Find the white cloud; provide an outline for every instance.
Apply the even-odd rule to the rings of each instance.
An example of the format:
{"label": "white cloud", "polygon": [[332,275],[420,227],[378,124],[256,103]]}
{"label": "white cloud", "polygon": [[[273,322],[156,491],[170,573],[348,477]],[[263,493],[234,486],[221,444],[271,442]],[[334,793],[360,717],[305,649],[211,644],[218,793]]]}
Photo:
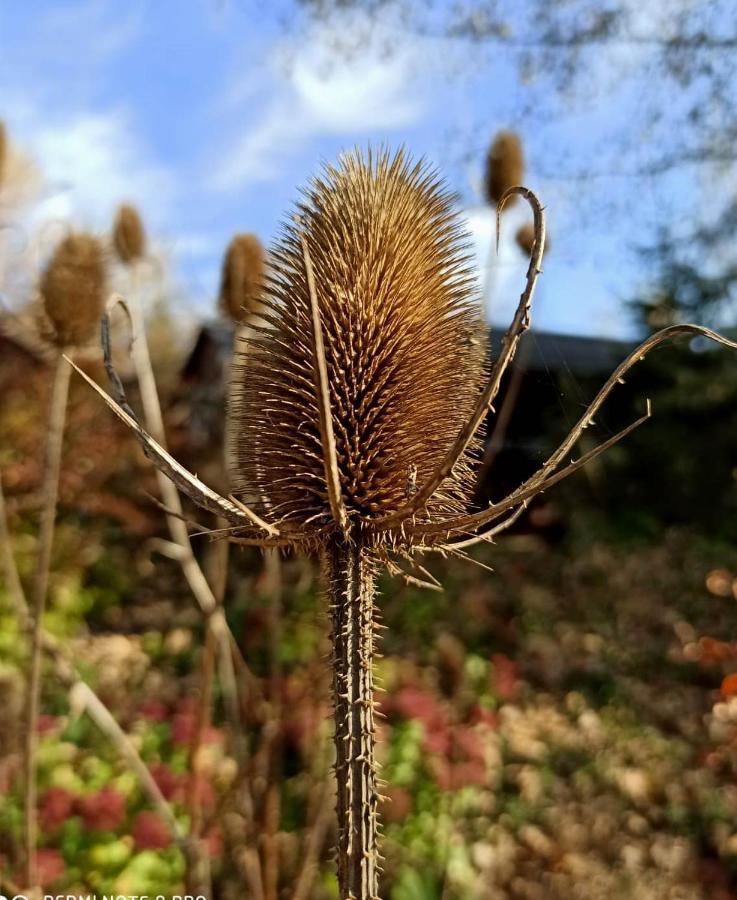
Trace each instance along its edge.
{"label": "white cloud", "polygon": [[[271,54],[267,72],[259,78],[259,84],[269,95],[259,117],[233,143],[233,147],[215,164],[211,184],[216,189],[223,190],[278,178],[287,162],[305,142],[324,135],[351,136],[377,130],[391,130],[408,126],[419,119],[423,110],[422,100],[412,86],[412,62],[415,52],[410,46],[386,59],[374,46],[368,46],[348,60],[331,53],[330,31],[318,28],[311,38],[301,42],[301,49],[281,47]],[[247,97],[251,109],[259,93],[254,81],[234,85],[230,95],[228,117],[234,114],[233,107],[244,110],[243,99]],[[283,59],[293,53],[288,75],[284,75]]]}
{"label": "white cloud", "polygon": [[165,218],[173,197],[174,185],[171,174],[163,167],[151,160],[135,133],[128,116],[121,109],[105,112],[72,113],[51,123],[39,115],[32,115],[18,123],[18,132],[27,152],[35,161],[44,178],[44,195],[34,212],[34,219],[63,218],[98,229],[108,225],[117,204],[126,200],[139,204],[154,222],[160,222]]}

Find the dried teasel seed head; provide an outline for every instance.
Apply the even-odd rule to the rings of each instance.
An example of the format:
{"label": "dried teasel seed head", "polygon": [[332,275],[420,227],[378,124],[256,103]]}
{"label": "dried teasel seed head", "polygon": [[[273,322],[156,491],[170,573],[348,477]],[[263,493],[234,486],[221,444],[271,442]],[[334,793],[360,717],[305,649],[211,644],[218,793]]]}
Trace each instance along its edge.
{"label": "dried teasel seed head", "polygon": [[[423,484],[448,452],[478,398],[485,375],[485,353],[476,280],[464,233],[450,196],[434,171],[404,155],[347,153],[307,186],[296,223],[287,225],[275,249],[263,297],[266,322],[244,349],[236,350],[228,429],[233,486],[268,519],[326,535],[332,527],[319,424],[318,396],[315,384],[311,308],[301,238],[306,241],[313,268],[323,334],[341,493],[351,526],[363,529],[364,540],[372,541],[371,520],[405,507],[410,483]],[[465,456],[418,517],[463,511],[471,493],[470,456]]]}
{"label": "dried teasel seed head", "polygon": [[82,233],[72,233],[62,240],[56,249],[42,277],[41,288],[45,311],[54,329],[54,342],[61,346],[74,346],[84,344],[92,338],[98,327],[103,308],[106,276],[104,252],[101,242],[93,236]]}
{"label": "dried teasel seed head", "polygon": [[259,310],[259,301],[263,285],[265,273],[264,251],[261,242],[255,234],[246,233],[236,235],[230,242],[223,261],[219,301],[222,312],[236,323],[242,323]]}
{"label": "dried teasel seed head", "polygon": [[137,209],[133,205],[123,204],[118,208],[113,227],[113,246],[118,257],[124,264],[130,264],[143,257],[146,249],[146,237],[142,219]]}
{"label": "dried teasel seed head", "polygon": [[[515,132],[507,130],[501,130],[496,135],[489,148],[486,161],[485,182],[485,188],[486,198],[489,203],[495,206],[508,188],[521,184],[524,176],[524,155],[521,140]],[[506,202],[506,206],[511,206],[517,199],[516,195],[511,195]]]}
{"label": "dried teasel seed head", "polygon": [[[519,227],[515,235],[515,240],[517,245],[524,254],[529,257],[531,255],[534,243],[534,227],[532,223],[525,223]],[[550,238],[546,232],[544,254],[546,256],[550,248]]]}

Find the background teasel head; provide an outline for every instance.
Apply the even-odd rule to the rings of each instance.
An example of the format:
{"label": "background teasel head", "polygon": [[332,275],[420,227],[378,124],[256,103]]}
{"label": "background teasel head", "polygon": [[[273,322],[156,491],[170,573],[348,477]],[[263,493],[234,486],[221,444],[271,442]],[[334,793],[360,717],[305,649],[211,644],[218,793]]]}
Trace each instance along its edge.
{"label": "background teasel head", "polygon": [[[455,439],[462,423],[471,413],[485,377],[477,288],[463,234],[449,196],[435,172],[403,155],[349,153],[307,186],[296,223],[288,226],[272,254],[272,266],[262,295],[267,323],[246,346],[236,351],[229,418],[229,438],[235,490],[265,517],[316,535],[333,527],[319,429],[318,394],[315,385],[310,295],[302,239],[310,257],[322,326],[339,478],[347,519],[371,541],[371,520],[403,509],[415,485],[428,479]],[[465,509],[471,492],[470,455],[465,456],[422,515],[449,515]]]}
{"label": "background teasel head", "polygon": [[[496,205],[507,190],[513,186],[522,184],[524,176],[524,155],[521,141],[517,133],[509,130],[501,130],[495,136],[489,148],[487,155],[484,185],[486,198],[490,204]],[[506,205],[511,205],[517,198],[513,195],[508,198]]]}
{"label": "background teasel head", "polygon": [[[515,235],[515,242],[524,255],[529,257],[532,253],[535,237],[535,231],[532,223],[525,223],[520,226]],[[550,239],[546,234],[546,241],[544,252],[546,255],[550,249]]]}
{"label": "background teasel head", "polygon": [[104,253],[101,242],[95,237],[84,233],[72,233],[63,239],[57,247],[43,275],[40,287],[46,313],[53,327],[53,340],[59,346],[76,346],[84,344],[94,336],[98,328],[103,308],[106,277]]}
{"label": "background teasel head", "polygon": [[137,209],[133,206],[125,204],[120,206],[117,212],[113,228],[113,244],[116,254],[123,263],[130,264],[143,257],[146,250],[146,237],[142,219]]}
{"label": "background teasel head", "polygon": [[265,258],[262,244],[256,235],[249,233],[235,235],[229,244],[223,261],[219,299],[221,311],[235,323],[242,323],[259,311],[259,302],[265,276]]}

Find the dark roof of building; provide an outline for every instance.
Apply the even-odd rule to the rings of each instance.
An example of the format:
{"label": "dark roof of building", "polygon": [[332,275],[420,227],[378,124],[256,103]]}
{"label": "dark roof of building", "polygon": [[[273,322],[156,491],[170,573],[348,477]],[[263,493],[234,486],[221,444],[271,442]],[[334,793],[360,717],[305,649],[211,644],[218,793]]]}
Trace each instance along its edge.
{"label": "dark roof of building", "polygon": [[[187,381],[200,379],[203,375],[215,375],[220,376],[223,364],[230,358],[233,348],[234,329],[232,323],[222,320],[214,319],[203,322],[196,336],[191,350],[187,357],[181,370],[181,377]],[[215,363],[215,370],[211,369]]]}
{"label": "dark roof of building", "polygon": [[[619,340],[563,334],[534,330],[530,330],[521,339],[514,364],[533,371],[567,371],[576,376],[607,374],[621,362],[633,348],[634,344]],[[500,350],[504,333],[494,329],[491,340],[493,357],[497,356]]]}
{"label": "dark roof of building", "polygon": [[[521,338],[514,364],[533,371],[567,371],[576,376],[585,376],[607,374],[615,368],[633,348],[634,344],[620,340],[555,333],[532,329]],[[198,376],[205,357],[209,357],[212,350],[223,362],[231,356],[233,344],[233,327],[230,322],[220,319],[214,319],[203,322],[182,371],[182,376],[186,379]],[[499,354],[504,333],[494,327],[491,338],[493,358]]]}

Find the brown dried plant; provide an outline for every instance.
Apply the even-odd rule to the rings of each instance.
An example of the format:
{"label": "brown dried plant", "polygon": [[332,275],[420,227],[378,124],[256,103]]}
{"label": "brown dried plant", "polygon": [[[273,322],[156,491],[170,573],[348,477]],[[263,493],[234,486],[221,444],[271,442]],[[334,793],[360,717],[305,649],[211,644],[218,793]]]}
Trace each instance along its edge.
{"label": "brown dried plant", "polygon": [[105,260],[102,244],[96,237],[85,233],[72,233],[62,239],[55,251],[42,277],[40,288],[46,314],[53,328],[52,340],[58,347],[77,346],[85,344],[93,337],[99,327],[106,281]]}
{"label": "brown dried plant", "polygon": [[[487,201],[495,207],[507,191],[514,186],[521,184],[524,178],[524,154],[521,140],[515,131],[501,130],[495,136],[487,152],[484,187]],[[508,204],[512,203],[517,199],[511,195],[508,199]]]}
{"label": "brown dried plant", "polygon": [[137,209],[133,205],[123,204],[118,208],[113,227],[113,245],[119,260],[125,264],[131,264],[144,257],[146,250],[146,235],[141,216]]}
{"label": "brown dried plant", "polygon": [[235,235],[229,244],[223,261],[219,299],[221,311],[236,324],[241,324],[258,312],[258,301],[265,275],[265,264],[263,248],[257,236],[249,233]]}
{"label": "brown dried plant", "polygon": [[105,280],[105,264],[101,245],[95,237],[85,234],[70,234],[59,244],[42,278],[41,289],[45,310],[53,328],[52,339],[59,351],[54,371],[47,424],[42,490],[43,505],[41,510],[36,567],[30,606],[30,647],[27,690],[24,760],[24,835],[25,886],[32,890],[37,887],[36,854],[36,789],[37,723],[39,713],[43,635],[43,617],[46,606],[51,556],[56,520],[59,482],[70,370],[65,361],[65,352],[89,341],[98,326],[103,307]]}
{"label": "brown dried plant", "polygon": [[417,583],[438,588],[421,566],[407,573],[397,563],[429,550],[456,555],[507,528],[533,497],[574,472],[644,422],[648,414],[571,463],[565,460],[617,382],[650,350],[674,336],[699,334],[737,350],[737,345],[707,329],[691,325],[674,326],[648,339],[617,368],[565,440],[533,476],[502,500],[475,511],[468,509],[479,431],[498,394],[502,379],[530,322],[531,301],[544,250],[545,228],[542,207],[530,190],[514,185],[501,196],[497,214],[512,194],[526,198],[534,214],[535,239],[524,290],[499,355],[487,374],[479,331],[478,297],[459,219],[437,175],[403,155],[349,153],[310,184],[294,219],[273,252],[273,267],[263,289],[264,322],[241,352],[228,419],[236,494],[224,499],[181,466],[140,427],[125,399],[118,377],[107,359],[117,401],[87,378],[115,413],[137,433],[146,454],[195,502],[228,520],[230,541],[318,551],[331,598],[338,832],[338,875],[341,900],[368,900],[379,897],[378,788],[374,746],[376,732],[373,669],[376,621],[375,578],[381,564]]}

